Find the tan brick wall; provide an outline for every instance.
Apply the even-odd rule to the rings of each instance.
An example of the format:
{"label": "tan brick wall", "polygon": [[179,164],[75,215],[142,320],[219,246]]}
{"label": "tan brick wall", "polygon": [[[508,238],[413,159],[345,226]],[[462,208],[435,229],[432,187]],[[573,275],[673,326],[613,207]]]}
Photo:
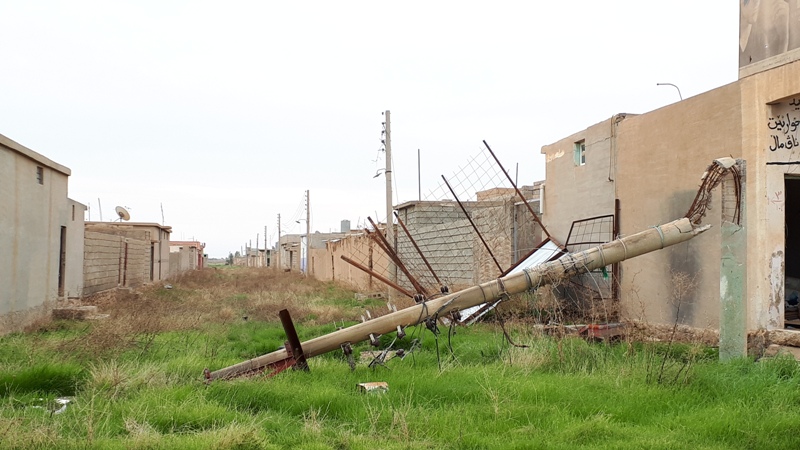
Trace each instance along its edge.
{"label": "tan brick wall", "polygon": [[363,292],[386,291],[385,284],[341,259],[341,256],[345,256],[356,261],[382,275],[387,277],[387,264],[388,260],[379,248],[364,233],[354,233],[334,242],[328,242],[325,249],[312,248],[310,255],[309,269],[311,275],[320,280],[334,280],[352,287]]}

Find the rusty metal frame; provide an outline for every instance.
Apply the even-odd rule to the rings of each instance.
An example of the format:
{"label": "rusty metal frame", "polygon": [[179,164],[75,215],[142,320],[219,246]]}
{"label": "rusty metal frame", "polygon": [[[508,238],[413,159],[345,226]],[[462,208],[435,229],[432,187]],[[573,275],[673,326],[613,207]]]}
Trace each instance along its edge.
{"label": "rusty metal frame", "polygon": [[[616,228],[615,219],[615,214],[608,214],[604,215],[600,215],[582,219],[573,221],[570,228],[566,242],[567,246],[570,244],[570,239],[572,235],[576,223],[587,222],[594,220],[609,218],[613,219],[612,220],[612,240],[616,238],[614,235],[614,228]],[[592,244],[597,245],[605,243],[609,241],[581,241],[573,243],[575,245],[583,245]]]}
{"label": "rusty metal frame", "polygon": [[[578,220],[572,222],[566,243],[567,250],[571,252],[570,246],[583,245],[600,245],[610,241],[588,241],[570,242],[575,225],[584,222],[601,219],[610,218],[612,227],[611,234],[611,240],[617,239],[618,229],[617,214],[605,214]],[[613,278],[612,277],[611,290],[611,295],[613,299],[618,299],[618,290],[615,286],[619,280],[618,276],[619,268],[620,267],[612,265],[611,273]],[[575,280],[571,280],[571,283],[591,291],[596,291],[595,289],[589,286],[584,286]],[[617,209],[617,202],[615,202],[615,213]]]}

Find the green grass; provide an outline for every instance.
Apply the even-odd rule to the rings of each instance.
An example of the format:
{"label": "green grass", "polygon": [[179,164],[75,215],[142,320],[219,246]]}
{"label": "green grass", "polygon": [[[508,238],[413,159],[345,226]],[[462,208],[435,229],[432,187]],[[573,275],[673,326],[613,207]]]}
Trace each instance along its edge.
{"label": "green grass", "polygon": [[13,371],[0,371],[0,398],[22,393],[33,393],[50,394],[58,396],[74,395],[82,381],[83,375],[83,369],[76,364],[53,362],[41,363],[34,366]]}
{"label": "green grass", "polygon": [[[796,448],[799,441],[794,432],[800,416],[800,373],[794,360],[778,359],[756,363],[746,359],[723,365],[708,357],[697,362],[688,383],[666,385],[647,382],[646,347],[631,353],[624,344],[615,346],[541,337],[529,341],[530,349],[509,349],[497,331],[485,325],[459,330],[453,340],[453,357],[446,348],[446,339],[439,339],[442,370],[438,369],[434,338],[426,329],[422,347],[406,358],[389,360],[385,366],[372,369],[361,363],[352,373],[340,355],[330,354],[312,359],[310,373],[290,371],[275,377],[225,381],[204,385],[200,380],[201,366],[208,361],[205,347],[166,333],[156,351],[140,356],[128,351],[115,359],[84,367],[55,361],[11,374],[3,373],[2,404],[0,426],[9,430],[0,440],[2,448],[37,448],[37,439],[47,436],[39,447],[85,448],[279,448]],[[197,333],[196,339],[210,339],[214,345],[248,334],[269,349],[283,339],[272,324],[238,324],[234,330],[210,330],[210,337]],[[75,395],[65,414],[51,415],[44,409],[34,407],[34,396]],[[366,381],[388,381],[391,390],[384,394],[361,394],[355,384]],[[220,361],[239,361],[238,347],[223,348]],[[23,424],[41,431],[27,431]],[[306,332],[325,332],[320,327]]]}
{"label": "green grass", "polygon": [[[516,340],[530,348],[510,348],[499,329],[489,324],[457,329],[449,343],[445,327],[437,340],[424,326],[407,330],[408,336],[394,345],[408,350],[414,337],[423,344],[404,359],[395,358],[373,369],[361,361],[352,373],[340,351],[310,359],[310,373],[289,370],[276,376],[202,383],[202,368],[216,369],[277,349],[286,337],[277,321],[206,321],[153,331],[152,339],[132,339],[128,345],[112,345],[105,337],[120,338],[101,323],[48,325],[36,332],[0,337],[0,448],[133,449],[168,448],[207,449],[451,449],[608,448],[795,449],[800,447],[800,368],[794,359],[740,360],[720,365],[715,350],[696,346],[629,343],[610,345],[536,335],[521,323],[507,325]],[[314,325],[312,320],[296,323],[302,340],[333,331],[333,324]],[[391,388],[384,394],[360,394],[355,385],[369,381],[386,381]],[[332,291],[324,284],[291,300],[311,301]],[[235,295],[253,295],[257,289],[215,297],[229,305],[240,301]],[[55,398],[66,396],[72,399],[65,412],[56,415]],[[104,351],[79,351],[75,343],[111,346]],[[196,287],[183,286],[176,291],[201,299]],[[372,347],[364,343],[354,346],[356,356]],[[164,297],[171,308],[185,300]],[[389,344],[393,336],[383,336],[382,343]]]}

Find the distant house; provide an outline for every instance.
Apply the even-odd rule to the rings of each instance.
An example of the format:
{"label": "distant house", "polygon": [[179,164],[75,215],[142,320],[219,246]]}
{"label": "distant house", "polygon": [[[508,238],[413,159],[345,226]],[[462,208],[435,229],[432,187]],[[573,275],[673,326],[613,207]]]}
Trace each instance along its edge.
{"label": "distant house", "polygon": [[272,267],[273,263],[271,259],[272,255],[272,250],[268,249],[260,249],[246,246],[244,255],[236,256],[233,259],[233,264],[238,266],[255,267]]}
{"label": "distant house", "polygon": [[171,275],[176,275],[189,270],[198,270],[205,267],[205,257],[204,250],[205,244],[198,241],[171,241],[169,244],[169,271]]}
{"label": "distant house", "polygon": [[68,178],[71,173],[69,169],[0,134],[0,249],[2,253],[0,260],[0,333],[20,330],[49,311],[60,300],[81,297],[83,288],[82,269],[84,212],[85,206],[68,198]]}
{"label": "distant house", "polygon": [[325,233],[315,232],[311,234],[310,258],[306,257],[306,234],[292,234],[280,236],[278,244],[278,251],[280,262],[280,269],[285,270],[298,271],[302,272],[306,271],[306,260],[308,259],[308,272],[313,276],[316,272],[316,250],[324,250],[326,246],[327,242],[342,238],[347,234],[343,232],[333,233]]}
{"label": "distant house", "polygon": [[84,294],[89,295],[106,290],[121,287],[134,287],[150,282],[163,280],[170,276],[170,241],[171,227],[153,223],[119,222],[85,222],[84,282]]}

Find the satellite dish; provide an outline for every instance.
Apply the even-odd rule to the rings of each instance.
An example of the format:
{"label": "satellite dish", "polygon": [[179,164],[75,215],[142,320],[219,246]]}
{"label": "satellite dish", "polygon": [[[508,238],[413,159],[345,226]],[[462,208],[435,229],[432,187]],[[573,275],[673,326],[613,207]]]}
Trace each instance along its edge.
{"label": "satellite dish", "polygon": [[120,219],[120,221],[124,220],[126,221],[130,220],[130,215],[128,211],[123,207],[122,206],[118,206],[114,209],[118,215]]}

